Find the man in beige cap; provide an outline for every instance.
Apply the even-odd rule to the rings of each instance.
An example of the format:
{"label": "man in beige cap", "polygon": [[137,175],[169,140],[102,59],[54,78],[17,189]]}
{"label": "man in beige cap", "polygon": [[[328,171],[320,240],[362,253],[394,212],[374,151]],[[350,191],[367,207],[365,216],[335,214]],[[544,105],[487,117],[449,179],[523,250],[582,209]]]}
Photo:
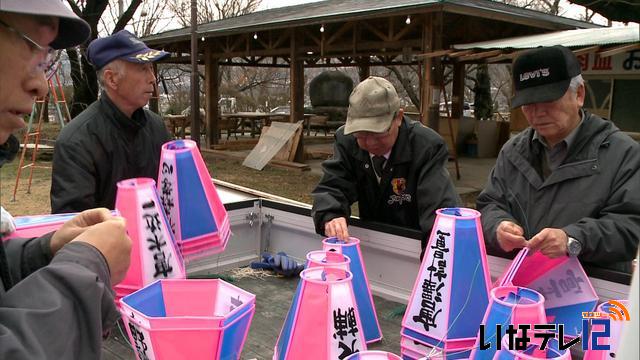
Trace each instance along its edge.
{"label": "man in beige cap", "polygon": [[324,176],[312,194],[314,198],[312,213],[317,233],[326,236],[335,236],[342,240],[349,240],[348,223],[351,204],[358,202],[359,214],[362,220],[379,222],[418,230],[422,232],[422,253],[435,219],[435,209],[457,206],[460,201],[445,166],[448,156],[446,144],[437,133],[419,123],[404,117],[397,92],[390,82],[382,78],[372,76],[358,84],[350,95],[346,125],[337,130],[333,158],[323,163]]}
{"label": "man in beige cap", "polygon": [[[67,222],[57,231],[37,238],[23,239],[18,238],[0,239],[0,359],[100,359],[103,332],[109,329],[119,317],[111,288],[125,277],[130,261],[131,240],[126,236],[124,219],[111,215],[107,209],[92,209],[84,212]],[[56,50],[81,44],[90,36],[89,25],[79,18],[59,0],[0,0],[0,166],[14,158],[19,149],[19,142],[12,132],[25,126],[24,118],[31,110],[36,96],[43,97],[48,90],[45,72],[56,58]]]}

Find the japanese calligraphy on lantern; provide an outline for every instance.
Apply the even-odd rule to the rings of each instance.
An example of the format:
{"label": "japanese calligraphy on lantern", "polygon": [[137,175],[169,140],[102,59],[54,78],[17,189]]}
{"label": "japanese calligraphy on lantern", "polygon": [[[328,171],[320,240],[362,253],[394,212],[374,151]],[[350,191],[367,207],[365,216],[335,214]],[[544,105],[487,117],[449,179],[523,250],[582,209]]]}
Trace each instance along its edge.
{"label": "japanese calligraphy on lantern", "polygon": [[357,345],[358,341],[358,337],[357,336],[359,331],[354,308],[352,306],[345,309],[339,308],[333,310],[333,339],[337,342],[339,350],[338,355],[338,359],[343,359],[352,354],[358,351]]}
{"label": "japanese calligraphy on lantern", "polygon": [[544,277],[540,277],[530,283],[527,286],[541,293],[545,298],[545,308],[551,308],[562,306],[566,306],[591,300],[590,295],[589,286],[585,277],[586,276],[580,269],[578,259],[572,258],[571,259],[547,272]]}
{"label": "japanese calligraphy on lantern", "polygon": [[138,360],[155,360],[155,356],[152,348],[150,339],[149,334],[145,329],[138,326],[132,322],[128,322],[128,329],[131,333],[132,345],[136,353]]}
{"label": "japanese calligraphy on lantern", "polygon": [[174,271],[179,272],[180,268],[172,249],[171,239],[167,228],[163,229],[163,225],[161,218],[163,214],[152,191],[144,192],[141,194],[140,201],[140,239],[143,239],[142,257],[144,269],[144,277],[145,285],[159,279],[176,277]]}
{"label": "japanese calligraphy on lantern", "polygon": [[410,299],[407,328],[438,338],[442,338],[446,335],[449,312],[450,295],[451,289],[453,249],[451,248],[454,222],[448,219],[443,219],[437,225],[427,247],[418,278],[419,285],[414,288],[415,293]]}
{"label": "japanese calligraphy on lantern", "polygon": [[158,190],[164,211],[167,216],[169,226],[175,237],[179,235],[177,227],[179,213],[176,207],[177,201],[177,179],[175,173],[175,158],[169,157],[167,158],[163,158],[160,167],[160,172],[158,182]]}

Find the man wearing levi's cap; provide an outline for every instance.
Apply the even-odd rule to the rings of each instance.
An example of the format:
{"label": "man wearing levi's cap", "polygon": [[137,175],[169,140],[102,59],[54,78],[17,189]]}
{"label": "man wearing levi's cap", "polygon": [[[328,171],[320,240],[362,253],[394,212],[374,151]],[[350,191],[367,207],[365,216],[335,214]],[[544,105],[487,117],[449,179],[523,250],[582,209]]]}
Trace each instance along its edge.
{"label": "man wearing levi's cap", "polygon": [[[10,237],[0,234],[0,359],[100,359],[103,334],[118,320],[119,314],[115,307],[112,286],[123,280],[130,264],[131,240],[127,237],[124,219],[111,214],[107,209],[92,209],[83,212],[65,223],[58,230],[39,237],[27,238]],[[59,0],[0,0],[0,166],[12,160],[19,150],[18,140],[11,132],[25,127],[24,117],[31,111],[35,98],[46,96],[48,89],[45,73],[56,58],[56,51],[78,45],[90,37],[90,27]]]}
{"label": "man wearing levi's cap", "polygon": [[156,84],[153,63],[169,55],[165,51],[151,49],[130,32],[123,30],[110,36],[96,39],[89,44],[86,55],[96,70],[102,92],[99,98],[63,128],[57,139],[54,152],[51,191],[51,201],[52,213],[76,212],[96,206],[114,209],[117,182],[125,179],[141,177],[157,178],[161,146],[171,138],[160,116],[144,108],[153,94]]}
{"label": "man wearing levi's cap", "polygon": [[631,263],[637,253],[640,230],[640,145],[618,129],[612,122],[582,110],[585,97],[585,87],[578,60],[571,50],[561,45],[530,50],[517,57],[513,65],[513,78],[514,94],[512,108],[521,107],[530,127],[507,142],[501,150],[486,187],[477,199],[477,207],[481,211],[485,242],[497,252],[507,253],[525,247],[553,258],[570,255],[579,258],[581,262],[620,271],[631,272]]}
{"label": "man wearing levi's cap", "polygon": [[357,85],[350,95],[346,124],[336,132],[333,158],[323,162],[324,175],[312,194],[314,199],[312,213],[317,233],[326,236],[335,236],[342,240],[349,241],[348,220],[351,214],[350,208],[353,203],[358,202],[360,219],[415,229],[423,232],[422,251],[426,245],[426,240],[435,219],[435,209],[457,206],[460,201],[446,168],[448,152],[445,142],[436,132],[404,116],[399,97],[393,85],[384,78],[372,76]]}

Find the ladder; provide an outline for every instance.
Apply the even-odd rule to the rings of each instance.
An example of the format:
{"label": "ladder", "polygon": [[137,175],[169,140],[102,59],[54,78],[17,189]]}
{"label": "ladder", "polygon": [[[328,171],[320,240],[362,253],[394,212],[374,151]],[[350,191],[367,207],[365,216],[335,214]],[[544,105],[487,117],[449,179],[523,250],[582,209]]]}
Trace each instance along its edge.
{"label": "ladder", "polygon": [[[17,171],[12,201],[15,201],[23,169],[29,168],[29,177],[27,189],[27,194],[31,193],[31,188],[34,168],[42,168],[47,169],[51,166],[37,165],[37,156],[40,145],[40,140],[42,127],[45,117],[48,117],[48,105],[53,99],[56,120],[60,123],[61,129],[65,124],[65,115],[67,122],[71,120],[71,116],[66,101],[57,69],[48,80],[48,84],[49,92],[43,98],[39,98],[34,102],[22,143],[22,148],[19,165]],[[32,150],[30,160],[25,165],[26,152],[31,148]],[[34,132],[32,129],[36,112],[38,117]]]}

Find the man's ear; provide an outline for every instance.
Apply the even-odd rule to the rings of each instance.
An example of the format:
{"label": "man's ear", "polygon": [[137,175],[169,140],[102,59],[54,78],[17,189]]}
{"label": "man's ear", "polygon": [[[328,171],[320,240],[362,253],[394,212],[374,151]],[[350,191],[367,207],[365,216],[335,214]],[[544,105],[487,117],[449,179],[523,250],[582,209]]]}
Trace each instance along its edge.
{"label": "man's ear", "polygon": [[586,86],[583,82],[583,84],[579,85],[577,89],[576,90],[576,101],[578,102],[579,106],[579,107],[583,107],[586,94]]}
{"label": "man's ear", "polygon": [[104,84],[109,88],[113,89],[117,89],[119,83],[117,73],[111,69],[106,69],[104,72],[103,76]]}

